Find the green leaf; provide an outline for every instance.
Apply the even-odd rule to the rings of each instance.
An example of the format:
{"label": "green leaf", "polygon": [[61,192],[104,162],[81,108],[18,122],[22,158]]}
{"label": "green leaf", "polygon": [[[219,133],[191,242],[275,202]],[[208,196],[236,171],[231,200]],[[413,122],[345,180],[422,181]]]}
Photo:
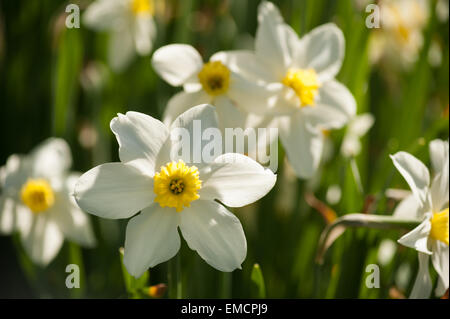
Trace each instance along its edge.
{"label": "green leaf", "polygon": [[252,287],[252,297],[257,298],[265,298],[266,296],[265,286],[264,281],[263,275],[260,267],[259,264],[254,264],[251,275]]}
{"label": "green leaf", "polygon": [[322,233],[320,238],[318,251],[316,260],[319,264],[323,264],[323,258],[326,252],[336,239],[342,235],[347,228],[352,227],[361,227],[381,229],[405,229],[410,230],[416,227],[420,224],[421,220],[413,219],[401,219],[396,217],[383,215],[353,214],[348,214],[337,219],[331,224],[326,227]]}
{"label": "green leaf", "polygon": [[140,298],[141,296],[141,292],[148,286],[149,278],[149,271],[146,271],[141,277],[137,278],[136,278],[129,274],[123,262],[123,248],[119,249],[120,254],[122,271],[124,283],[128,294],[133,298]]}

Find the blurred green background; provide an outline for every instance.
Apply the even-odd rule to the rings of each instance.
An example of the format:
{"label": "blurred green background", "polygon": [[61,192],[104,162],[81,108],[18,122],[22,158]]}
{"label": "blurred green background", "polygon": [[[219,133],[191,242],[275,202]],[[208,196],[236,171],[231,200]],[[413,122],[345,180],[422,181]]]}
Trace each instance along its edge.
{"label": "blurred green background", "polygon": [[[409,294],[417,269],[417,252],[397,245],[393,258],[381,264],[378,257],[380,242],[385,239],[397,240],[401,231],[349,230],[328,250],[323,267],[314,262],[319,237],[327,222],[318,210],[307,203],[312,194],[340,216],[349,213],[391,214],[397,202],[387,198],[385,193],[388,188],[409,189],[395,169],[388,155],[400,150],[409,151],[429,165],[428,142],[436,138],[448,139],[449,67],[449,42],[448,1],[425,1],[429,13],[422,28],[423,42],[417,52],[417,59],[406,67],[386,56],[373,61],[374,51],[381,50],[373,38],[387,36],[382,29],[370,29],[365,26],[367,1],[286,0],[273,2],[279,7],[286,21],[301,35],[324,23],[334,22],[343,30],[346,41],[345,61],[337,78],[353,92],[358,104],[358,113],[371,112],[375,117],[375,125],[363,139],[363,150],[356,160],[361,175],[363,194],[358,190],[349,160],[342,157],[339,150],[345,129],[327,134],[330,145],[334,145],[329,159],[323,163],[319,175],[309,182],[295,179],[284,164],[281,147],[277,184],[267,196],[251,206],[233,210],[243,224],[248,243],[248,253],[242,270],[226,275],[210,267],[183,242],[181,252],[183,296],[193,298],[212,298],[227,297],[244,298],[260,296],[251,283],[253,264],[258,263],[264,277],[266,296],[270,298],[400,298]],[[80,29],[65,28],[66,4],[77,3],[82,11],[91,1],[58,1],[52,0],[20,1],[0,0],[0,166],[12,153],[27,153],[37,144],[49,136],[63,137],[70,143],[74,159],[73,169],[82,172],[107,161],[118,161],[117,144],[108,124],[117,112],[139,111],[160,119],[168,99],[177,91],[158,77],[150,64],[150,56],[137,58],[123,73],[115,74],[106,63],[108,33],[94,33],[82,25]],[[124,242],[126,221],[104,220],[91,216],[98,242],[95,249],[82,249],[66,241],[57,258],[45,270],[33,265],[21,249],[17,237],[0,237],[0,298],[41,297],[72,298],[121,298],[132,297],[125,287],[119,251]],[[201,52],[205,60],[219,50],[251,48],[257,25],[257,0],[166,0],[156,0],[157,39],[154,48],[173,43],[190,43]],[[65,288],[65,265],[73,262],[82,265],[82,288],[75,290]],[[366,264],[380,264],[381,286],[378,290],[365,287]],[[150,270],[149,284],[167,283],[167,262]],[[339,185],[342,196],[337,203],[326,203],[329,185]]]}

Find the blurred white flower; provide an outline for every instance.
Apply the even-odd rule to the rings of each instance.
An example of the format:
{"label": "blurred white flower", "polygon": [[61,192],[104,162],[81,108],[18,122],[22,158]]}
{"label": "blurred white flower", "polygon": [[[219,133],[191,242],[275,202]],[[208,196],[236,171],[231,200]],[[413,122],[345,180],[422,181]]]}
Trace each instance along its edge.
{"label": "blurred white flower", "polygon": [[368,131],[372,127],[374,122],[374,118],[372,114],[368,113],[363,113],[365,114],[358,115],[353,118],[348,125],[342,144],[341,148],[341,152],[344,157],[354,157],[358,155],[361,151],[361,144],[360,140]]}
{"label": "blurred white flower", "polygon": [[378,4],[380,6],[381,20],[381,28],[376,30],[373,34],[370,52],[372,62],[376,62],[382,57],[386,57],[388,61],[392,61],[391,65],[398,65],[407,68],[416,61],[419,51],[423,44],[423,37],[422,32],[429,18],[429,3],[425,0],[380,0]]}
{"label": "blurred white flower", "polygon": [[448,206],[449,200],[448,196],[449,190],[449,141],[435,140],[430,143],[430,156],[435,175],[430,185],[430,174],[425,165],[418,159],[406,152],[399,152],[391,156],[395,166],[406,180],[412,191],[412,195],[408,196],[399,204],[394,213],[395,217],[410,218],[419,218],[423,219],[421,224],[398,240],[399,243],[417,250],[419,258],[419,270],[410,298],[429,298],[432,288],[432,284],[429,272],[429,258],[430,258],[439,278],[435,294],[441,296],[449,287],[449,210]]}
{"label": "blurred white flower", "polygon": [[18,231],[26,252],[35,263],[44,266],[48,264],[58,253],[65,237],[70,240],[85,246],[92,246],[96,243],[88,216],[80,210],[72,196],[74,184],[80,174],[68,172],[72,161],[69,147],[63,139],[52,138],[45,141],[34,149],[29,155],[13,155],[8,158],[6,165],[0,168],[0,183],[2,190],[0,198],[0,234],[9,234]]}
{"label": "blurred white flower", "polygon": [[265,88],[245,79],[231,70],[227,65],[218,59],[219,54],[213,55],[208,62],[204,63],[198,51],[190,45],[182,44],[172,44],[160,48],[153,53],[152,64],[156,72],[167,82],[173,86],[183,86],[184,90],[176,94],[169,101],[164,116],[164,123],[168,125],[178,116],[193,106],[207,103],[215,106],[218,116],[220,128],[247,128],[247,114],[256,108],[260,108],[267,104],[266,100],[270,95]]}
{"label": "blurred white flower", "polygon": [[197,251],[207,263],[219,270],[228,272],[240,267],[245,258],[247,249],[245,236],[240,221],[221,204],[217,200],[230,207],[240,207],[254,202],[266,194],[274,185],[276,177],[270,170],[266,169],[248,157],[238,154],[223,154],[214,159],[212,163],[197,163],[193,166],[180,160],[176,161],[171,155],[177,154],[183,146],[177,141],[172,141],[171,132],[184,127],[193,137],[194,121],[201,120],[202,129],[217,128],[216,114],[213,107],[208,105],[200,105],[189,109],[175,120],[169,128],[159,121],[142,113],[128,112],[113,119],[110,126],[118,141],[120,162],[100,165],[83,174],[75,186],[75,197],[79,205],[88,212],[101,217],[114,219],[134,217],[128,223],[125,242],[124,263],[129,273],[136,277],[142,275],[146,270],[172,258],[178,251],[180,247],[179,227],[190,248]]}
{"label": "blurred white flower", "polygon": [[379,246],[377,258],[378,262],[383,266],[385,266],[389,264],[394,256],[396,251],[397,247],[394,241],[390,239],[385,239],[383,240],[382,240]]}
{"label": "blurred white flower", "polygon": [[156,36],[156,26],[153,18],[154,10],[154,0],[97,0],[90,5],[86,10],[83,16],[83,20],[86,25],[91,28],[98,31],[110,31],[108,55],[108,60],[110,65],[115,71],[119,72],[128,66],[136,53],[142,56],[149,55],[152,49],[153,43]]}
{"label": "blurred white flower", "polygon": [[347,88],[334,79],[341,66],[345,47],[343,34],[339,28],[333,24],[325,24],[313,30],[300,39],[292,28],[284,22],[278,10],[272,3],[263,1],[259,7],[258,20],[259,24],[256,35],[255,51],[241,51],[221,52],[215,56],[239,74],[254,82],[265,85],[268,91],[273,95],[266,105],[253,105],[252,112],[264,117],[263,122],[277,126],[290,162],[299,178],[311,178],[318,167],[322,153],[323,141],[321,130],[342,128],[356,112],[356,102]]}

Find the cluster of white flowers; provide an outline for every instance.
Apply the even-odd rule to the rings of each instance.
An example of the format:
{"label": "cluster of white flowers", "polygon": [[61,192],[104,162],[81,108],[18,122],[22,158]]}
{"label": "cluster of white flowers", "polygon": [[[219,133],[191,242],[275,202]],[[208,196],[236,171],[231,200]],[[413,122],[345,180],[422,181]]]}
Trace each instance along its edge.
{"label": "cluster of white flowers", "polygon": [[[87,246],[95,245],[95,240],[88,217],[81,210],[102,218],[119,219],[131,218],[127,226],[124,251],[124,263],[129,273],[138,278],[147,270],[174,257],[180,249],[179,228],[189,247],[194,250],[209,264],[220,271],[229,272],[241,267],[247,253],[247,243],[241,223],[226,207],[240,207],[253,203],[267,194],[275,186],[276,174],[244,154],[228,153],[216,156],[212,161],[188,162],[178,154],[183,145],[174,136],[174,131],[184,128],[192,137],[196,120],[202,123],[202,133],[208,129],[277,127],[293,173],[300,178],[311,178],[318,169],[323,150],[323,131],[337,129],[349,124],[341,149],[342,156],[355,157],[361,150],[360,139],[375,122],[371,114],[356,115],[356,102],[349,90],[335,79],[342,65],[345,46],[343,32],[333,23],[322,25],[300,38],[283,19],[279,11],[272,3],[263,1],[259,6],[254,50],[218,52],[205,62],[196,49],[186,44],[171,44],[160,48],[152,55],[152,67],[170,85],[184,88],[169,100],[162,122],[143,113],[127,112],[112,119],[110,127],[118,142],[120,162],[102,164],[81,175],[68,172],[71,162],[70,148],[63,140],[54,138],[46,141],[27,156],[12,155],[0,170],[0,232],[4,234],[19,232],[25,249],[35,263],[46,265],[55,257],[63,242],[64,237]],[[419,251],[419,271],[411,297],[429,297],[432,287],[428,266],[430,257],[439,277],[436,293],[441,296],[450,284],[448,278],[449,226],[448,193],[449,185],[448,142],[435,140],[430,145],[432,163],[435,173],[433,180],[424,164],[409,154],[400,152],[392,156],[395,165],[410,186],[413,194],[398,205],[395,217],[421,218],[421,224],[398,241]],[[154,5],[151,0],[97,0],[85,11],[84,22],[93,29],[111,31],[109,57],[112,68],[119,71],[126,67],[136,53],[146,55],[150,54],[156,31],[153,19]]]}

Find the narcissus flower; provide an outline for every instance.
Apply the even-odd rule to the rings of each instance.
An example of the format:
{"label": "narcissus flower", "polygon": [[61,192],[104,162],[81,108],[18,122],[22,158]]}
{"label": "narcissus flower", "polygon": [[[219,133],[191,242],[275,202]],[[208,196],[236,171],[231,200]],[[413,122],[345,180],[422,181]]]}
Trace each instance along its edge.
{"label": "narcissus flower", "polygon": [[217,59],[217,54],[213,55],[208,62],[204,63],[202,58],[194,47],[184,44],[171,44],[158,49],[154,53],[152,59],[153,68],[164,80],[173,86],[183,86],[184,90],[175,95],[169,100],[164,116],[164,123],[169,124],[179,115],[194,105],[207,103],[215,106],[218,115],[220,128],[246,128],[248,113],[258,108],[263,108],[270,96],[269,92],[263,87],[245,79],[231,70],[228,65]]}
{"label": "narcissus flower", "polygon": [[342,128],[356,112],[356,102],[347,88],[334,79],[341,66],[344,55],[344,37],[340,29],[333,24],[325,24],[313,30],[300,39],[293,29],[284,22],[277,8],[271,2],[262,2],[259,7],[258,22],[255,44],[255,51],[234,51],[217,53],[215,58],[228,65],[231,70],[252,81],[264,85],[274,96],[264,105],[255,106],[252,111],[258,115],[276,119],[281,138],[289,159],[298,177],[309,178],[313,175],[319,164],[323,145],[321,130]]}
{"label": "narcissus flower", "polygon": [[199,120],[203,130],[213,128],[217,129],[217,119],[214,107],[207,105],[198,105],[181,114],[169,128],[159,121],[142,113],[128,112],[113,119],[110,126],[118,141],[121,162],[103,164],[92,169],[81,176],[75,187],[75,197],[79,205],[88,212],[101,217],[114,219],[133,217],[127,225],[124,255],[124,263],[129,273],[136,277],[142,275],[147,269],[172,258],[180,249],[179,227],[191,250],[196,250],[207,263],[219,270],[228,272],[240,267],[246,255],[246,240],[240,221],[220,203],[232,207],[239,207],[252,203],[266,194],[274,185],[276,176],[270,171],[246,156],[231,153],[218,156],[210,162],[181,160],[178,156],[186,144],[173,137],[173,132],[184,128],[189,134],[193,146],[194,121]]}
{"label": "narcissus flower", "polygon": [[72,161],[69,147],[63,139],[52,138],[45,141],[34,149],[29,155],[13,155],[8,158],[6,165],[0,168],[0,183],[2,191],[0,198],[0,234],[10,234],[18,230],[26,252],[35,263],[44,266],[48,264],[59,252],[65,237],[70,240],[85,246],[91,246],[95,244],[95,239],[88,216],[81,211],[72,196],[74,184],[81,174],[68,172]]}
{"label": "narcissus flower", "polygon": [[142,56],[150,54],[153,42],[156,36],[156,27],[153,19],[154,11],[154,0],[97,0],[89,6],[83,16],[84,22],[88,27],[98,31],[110,31],[108,57],[109,63],[115,71],[121,71],[129,64],[136,53]]}
{"label": "narcissus flower", "polygon": [[381,27],[377,29],[373,29],[374,31],[371,36],[369,55],[372,62],[376,62],[382,58],[389,62],[389,66],[398,68],[399,66],[407,69],[411,67],[418,57],[418,54],[424,43],[423,31],[427,24],[430,14],[429,9],[430,5],[429,1],[423,0],[381,0],[379,2]]}
{"label": "narcissus flower", "polygon": [[361,151],[361,143],[360,139],[367,133],[372,126],[375,120],[373,115],[369,113],[365,113],[356,116],[352,119],[350,121],[347,128],[346,133],[343,140],[341,148],[341,152],[344,157],[353,157],[358,155]]}
{"label": "narcissus flower", "polygon": [[432,284],[429,272],[429,257],[439,277],[436,294],[440,296],[449,288],[449,200],[449,143],[441,140],[435,140],[430,143],[430,155],[435,174],[431,184],[429,171],[421,161],[406,152],[400,152],[391,156],[395,166],[405,179],[412,190],[412,194],[401,202],[394,213],[396,217],[417,218],[423,219],[421,224],[398,240],[399,243],[417,250],[419,259],[419,271],[410,298],[429,298],[432,288]]}

